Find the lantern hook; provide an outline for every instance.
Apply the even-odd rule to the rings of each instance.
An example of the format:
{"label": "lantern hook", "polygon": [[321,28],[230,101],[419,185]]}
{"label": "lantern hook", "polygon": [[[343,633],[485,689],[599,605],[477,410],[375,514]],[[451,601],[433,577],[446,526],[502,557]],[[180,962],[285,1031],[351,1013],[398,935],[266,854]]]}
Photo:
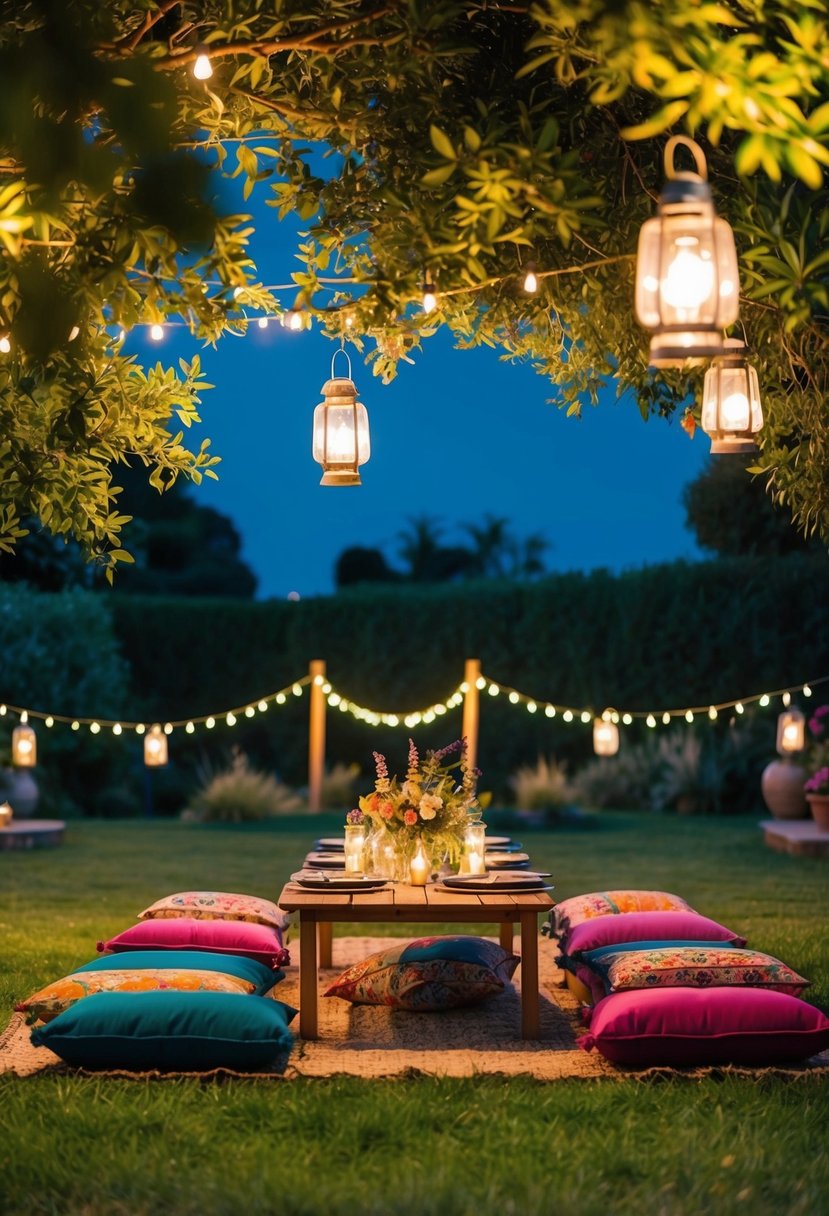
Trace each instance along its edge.
{"label": "lantern hook", "polygon": [[681,175],[675,168],[674,157],[676,149],[680,146],[686,147],[691,153],[695,162],[696,172],[693,176],[703,181],[708,181],[707,165],[705,156],[700,146],[691,138],[681,135],[674,135],[667,141],[664,152],[664,164],[665,174],[668,179],[675,179]]}
{"label": "lantern hook", "polygon": [[346,358],[348,366],[348,379],[351,379],[351,362],[348,353],[344,347],[344,338],[343,343],[333,354],[331,362],[331,378],[334,379],[334,368],[336,357],[341,354]]}

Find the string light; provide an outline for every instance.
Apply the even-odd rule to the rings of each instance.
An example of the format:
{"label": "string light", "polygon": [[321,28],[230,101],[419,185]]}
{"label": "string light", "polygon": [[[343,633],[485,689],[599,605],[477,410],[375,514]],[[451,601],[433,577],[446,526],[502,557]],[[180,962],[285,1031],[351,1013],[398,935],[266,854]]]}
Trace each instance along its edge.
{"label": "string light", "polygon": [[193,64],[192,73],[195,79],[202,81],[212,78],[213,73],[213,67],[209,57],[203,50],[197,56]]}
{"label": "string light", "polygon": [[263,316],[258,318],[257,322],[258,328],[265,330],[268,326],[268,317]]}
{"label": "string light", "polygon": [[0,353],[6,354],[10,353],[11,347],[10,337],[5,333],[0,336]]}
{"label": "string light", "polygon": [[437,306],[437,297],[434,286],[428,273],[424,280],[422,291],[422,308],[424,313],[428,314],[434,311]]}
{"label": "string light", "polygon": [[538,290],[538,280],[535,271],[535,267],[534,263],[528,263],[523,283],[523,288],[526,293],[533,294]]}
{"label": "string light", "polygon": [[165,335],[164,326],[155,322],[150,329],[150,337],[153,341],[158,342],[162,341]]}

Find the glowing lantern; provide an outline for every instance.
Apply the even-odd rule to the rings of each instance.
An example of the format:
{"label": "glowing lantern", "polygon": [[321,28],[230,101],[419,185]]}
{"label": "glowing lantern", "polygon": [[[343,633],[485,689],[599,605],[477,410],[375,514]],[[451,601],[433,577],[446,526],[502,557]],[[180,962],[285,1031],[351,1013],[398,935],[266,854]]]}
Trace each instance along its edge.
{"label": "glowing lantern", "polygon": [[[639,236],[636,284],[636,315],[641,324],[652,332],[650,361],[653,366],[681,366],[691,360],[714,357],[723,350],[722,331],[738,318],[739,276],[733,233],[728,223],[716,215],[708,182],[705,157],[697,144],[683,135],[670,138],[665,149],[665,170],[668,180],[660,197],[657,215],[644,223]],[[674,153],[679,144],[688,148],[694,157],[696,172],[680,172],[674,168]]]}
{"label": "glowing lantern", "polygon": [[805,716],[795,708],[781,713],[778,718],[776,744],[777,752],[783,756],[803,750],[805,743]]}
{"label": "glowing lantern", "polygon": [[[370,456],[369,420],[365,406],[357,400],[357,390],[351,378],[351,365],[346,351],[336,351],[331,366],[331,377],[322,387],[323,401],[314,409],[312,457],[324,467],[320,485],[350,486],[362,484],[358,468],[367,462]],[[334,361],[339,353],[344,354],[348,362],[348,377],[334,377]]]}
{"label": "glowing lantern", "polygon": [[619,751],[619,728],[610,718],[596,718],[593,724],[593,744],[595,754],[602,756],[613,756]]}
{"label": "glowing lantern", "polygon": [[34,767],[37,762],[37,745],[35,732],[32,727],[25,722],[21,722],[12,732],[12,766],[17,767]]}
{"label": "glowing lantern", "polygon": [[704,380],[701,418],[702,429],[712,438],[711,449],[712,454],[751,453],[757,450],[755,436],[763,424],[758,377],[755,369],[747,362],[744,342],[737,339],[726,339],[724,353],[715,359]]}
{"label": "glowing lantern", "polygon": [[168,764],[168,748],[167,737],[157,723],[144,736],[144,762],[147,767],[159,767]]}

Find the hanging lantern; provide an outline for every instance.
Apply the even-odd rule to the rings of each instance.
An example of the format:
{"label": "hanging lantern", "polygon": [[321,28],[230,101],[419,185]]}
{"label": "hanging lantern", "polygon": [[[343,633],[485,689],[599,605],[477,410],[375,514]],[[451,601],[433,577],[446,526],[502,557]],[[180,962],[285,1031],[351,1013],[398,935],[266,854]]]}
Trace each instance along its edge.
{"label": "hanging lantern", "polygon": [[37,761],[37,747],[36,734],[32,727],[25,722],[21,722],[12,732],[12,765],[19,768],[36,766]]}
{"label": "hanging lantern", "polygon": [[779,715],[777,727],[776,748],[779,754],[784,756],[793,753],[803,751],[805,744],[805,717],[797,708],[791,708]]}
{"label": "hanging lantern", "polygon": [[[320,485],[350,486],[361,484],[358,468],[370,459],[369,421],[365,406],[356,400],[357,390],[352,380],[350,359],[344,350],[339,350],[332,359],[331,377],[323,386],[321,391],[325,399],[315,408],[313,426],[313,458],[324,467]],[[348,361],[348,377],[334,377],[334,363],[337,354],[343,354]]]}
{"label": "hanging lantern", "polygon": [[711,454],[745,453],[749,454],[758,450],[754,436],[762,428],[763,420],[757,372],[747,361],[745,344],[738,339],[725,339],[724,352],[714,360],[704,378],[701,418],[702,429],[711,437]]}
{"label": "hanging lantern", "polygon": [[[665,147],[665,172],[668,179],[660,197],[657,215],[644,223],[639,236],[636,282],[636,312],[639,323],[653,332],[650,351],[651,366],[679,367],[691,360],[714,357],[723,350],[722,331],[738,319],[739,275],[733,234],[729,224],[716,215],[707,178],[707,167],[703,152],[693,140],[683,136],[673,136]],[[680,172],[674,168],[674,153],[679,144],[688,148],[694,157],[696,172]]]}
{"label": "hanging lantern", "polygon": [[595,718],[593,725],[593,745],[595,754],[601,756],[613,756],[619,751],[619,728],[610,718]]}
{"label": "hanging lantern", "polygon": [[157,723],[144,736],[144,762],[147,767],[159,767],[168,764],[168,746],[167,737]]}

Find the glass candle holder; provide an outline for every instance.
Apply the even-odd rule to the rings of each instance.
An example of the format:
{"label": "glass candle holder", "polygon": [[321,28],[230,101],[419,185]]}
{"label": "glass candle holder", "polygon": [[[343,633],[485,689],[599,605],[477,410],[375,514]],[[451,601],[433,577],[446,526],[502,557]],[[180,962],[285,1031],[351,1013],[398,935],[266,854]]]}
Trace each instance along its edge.
{"label": "glass candle holder", "polygon": [[486,847],[485,843],[486,825],[482,822],[469,822],[464,831],[464,842],[461,856],[460,873],[479,875],[486,873],[485,855]]}
{"label": "glass candle holder", "polygon": [[365,844],[365,829],[363,825],[355,824],[346,824],[345,829],[344,856],[344,874],[359,875],[363,873],[363,856]]}
{"label": "glass candle holder", "polygon": [[3,802],[0,806],[0,830],[12,822],[13,815],[12,808],[8,802]]}

